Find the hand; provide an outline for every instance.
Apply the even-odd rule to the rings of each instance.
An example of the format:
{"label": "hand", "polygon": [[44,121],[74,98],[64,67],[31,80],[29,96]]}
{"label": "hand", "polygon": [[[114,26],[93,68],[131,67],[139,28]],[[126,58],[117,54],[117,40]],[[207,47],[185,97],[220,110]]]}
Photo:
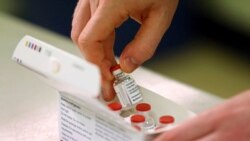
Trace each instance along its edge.
{"label": "hand", "polygon": [[196,140],[201,141],[250,141],[250,108],[249,110],[250,104],[250,91],[241,94],[212,109],[201,114],[194,118],[189,120],[175,128],[159,136],[155,141],[192,141]]}
{"label": "hand", "polygon": [[109,100],[113,99],[114,95],[114,91],[111,82],[113,77],[109,70],[111,66],[116,64],[113,51],[113,47],[115,36],[115,28],[119,27],[120,25],[130,17],[142,25],[134,38],[125,48],[120,57],[120,64],[123,71],[127,72],[131,72],[148,59],[152,57],[158,44],[166,30],[170,25],[174,13],[177,6],[178,0],[79,0],[74,13],[74,17],[72,23],[72,29],[71,36],[73,40],[79,47],[85,58],[89,61],[99,66],[102,73],[102,80],[103,95],[104,99]]}

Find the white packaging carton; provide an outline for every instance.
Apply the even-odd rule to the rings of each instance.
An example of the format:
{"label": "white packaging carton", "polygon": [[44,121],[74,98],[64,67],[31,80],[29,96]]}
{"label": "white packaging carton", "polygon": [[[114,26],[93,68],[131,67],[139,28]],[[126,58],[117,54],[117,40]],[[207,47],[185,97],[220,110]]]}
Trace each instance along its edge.
{"label": "white packaging carton", "polygon": [[[58,90],[60,96],[59,103],[59,126],[60,140],[63,141],[138,141],[151,140],[160,133],[170,129],[168,128],[163,128],[156,131],[146,132],[138,131],[127,122],[120,116],[108,109],[105,102],[100,99],[100,84],[101,78],[99,68],[83,59],[77,57],[54,47],[53,46],[29,36],[25,36],[18,44],[14,52],[12,59],[21,65],[37,73],[48,84]],[[144,101],[151,104],[155,120],[156,121],[162,115],[171,115],[175,117],[175,122],[172,127],[193,116],[193,113],[167,99],[140,86],[140,88],[144,98]]]}

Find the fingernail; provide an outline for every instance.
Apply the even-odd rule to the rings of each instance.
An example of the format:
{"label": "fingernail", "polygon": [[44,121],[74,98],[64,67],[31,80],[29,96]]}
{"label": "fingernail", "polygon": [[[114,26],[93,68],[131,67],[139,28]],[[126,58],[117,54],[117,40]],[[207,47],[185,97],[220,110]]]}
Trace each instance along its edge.
{"label": "fingernail", "polygon": [[134,70],[138,65],[137,61],[132,57],[127,57],[124,61],[125,68],[124,69],[125,71],[130,72]]}

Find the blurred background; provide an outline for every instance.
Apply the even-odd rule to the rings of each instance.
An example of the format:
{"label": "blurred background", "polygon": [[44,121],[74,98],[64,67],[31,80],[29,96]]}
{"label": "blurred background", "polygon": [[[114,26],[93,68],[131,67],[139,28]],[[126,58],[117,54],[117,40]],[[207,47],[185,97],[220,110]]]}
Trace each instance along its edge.
{"label": "blurred background", "polygon": [[[239,92],[250,88],[250,1],[246,0],[234,1],[236,0],[212,0],[208,1],[202,0],[180,0],[178,8],[171,26],[164,36],[153,58],[145,63],[144,66],[161,74],[214,94],[224,98],[228,98]],[[77,2],[76,0],[0,0],[0,12],[4,12],[42,27],[55,32],[69,38],[70,37],[71,23],[74,8]],[[115,54],[119,55],[124,47],[133,37],[137,31],[140,25],[132,20],[129,20],[116,30]]]}

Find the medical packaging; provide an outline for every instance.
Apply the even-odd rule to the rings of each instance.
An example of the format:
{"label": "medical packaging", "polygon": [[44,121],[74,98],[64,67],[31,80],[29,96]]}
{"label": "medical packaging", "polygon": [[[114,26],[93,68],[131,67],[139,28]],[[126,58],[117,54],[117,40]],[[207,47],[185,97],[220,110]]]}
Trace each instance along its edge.
{"label": "medical packaging", "polygon": [[[59,115],[58,119],[60,138],[61,141],[140,141],[151,140],[159,134],[170,129],[166,128],[161,128],[158,130],[151,130],[147,132],[138,130],[131,125],[125,118],[114,112],[108,107],[106,102],[100,100],[101,96],[101,80],[100,71],[98,67],[88,62],[84,58],[80,58],[73,55],[44,42],[29,36],[24,36],[18,44],[14,52],[12,59],[22,66],[36,73],[46,83],[57,90],[59,95],[58,105]],[[176,119],[172,125],[175,126],[195,115],[193,113],[179,105],[156,93],[152,92],[143,86],[139,86],[144,102],[150,103],[151,107],[150,109],[153,114],[154,121],[158,121],[159,117],[163,115],[171,115]]]}

